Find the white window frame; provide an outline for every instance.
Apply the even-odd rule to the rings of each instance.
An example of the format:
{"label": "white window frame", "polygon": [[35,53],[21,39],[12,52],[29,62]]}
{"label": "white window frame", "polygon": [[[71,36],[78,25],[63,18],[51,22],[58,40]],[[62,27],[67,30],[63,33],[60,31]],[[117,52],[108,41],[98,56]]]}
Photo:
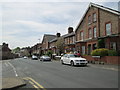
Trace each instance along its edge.
{"label": "white window frame", "polygon": [[85,55],[85,46],[82,46],[82,55]]}
{"label": "white window frame", "polygon": [[96,38],[97,36],[97,28],[95,26],[93,29],[93,37]]}
{"label": "white window frame", "polygon": [[[116,42],[110,42],[110,48],[115,50],[116,50],[117,46],[116,48]],[[113,48],[111,48],[111,47],[112,47]]]}
{"label": "white window frame", "polygon": [[96,13],[93,13],[93,22],[96,22],[97,21],[97,17]]}
{"label": "white window frame", "polygon": [[91,24],[92,22],[91,15],[89,15],[88,18],[88,24]]}
{"label": "white window frame", "polygon": [[[106,35],[111,35],[111,31],[112,27],[111,28],[111,23],[107,23],[105,26],[106,30]],[[108,25],[109,25],[109,26],[108,27]]]}
{"label": "white window frame", "polygon": [[92,29],[89,29],[88,32],[89,39],[93,38],[92,37]]}
{"label": "white window frame", "polygon": [[82,30],[80,33],[80,40],[83,40],[84,39],[84,35]]}

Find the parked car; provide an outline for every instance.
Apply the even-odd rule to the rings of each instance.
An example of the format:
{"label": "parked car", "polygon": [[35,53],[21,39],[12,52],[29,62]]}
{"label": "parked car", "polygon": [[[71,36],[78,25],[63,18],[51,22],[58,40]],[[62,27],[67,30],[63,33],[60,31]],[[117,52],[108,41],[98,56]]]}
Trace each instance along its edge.
{"label": "parked car", "polygon": [[40,57],[40,61],[51,61],[51,58],[48,56],[44,55]]}
{"label": "parked car", "polygon": [[86,66],[88,62],[87,61],[85,58],[79,57],[77,55],[73,54],[64,54],[66,55],[62,56],[60,60],[62,64],[70,64],[71,66],[78,65],[82,65]]}
{"label": "parked car", "polygon": [[38,60],[38,57],[34,55],[32,56],[32,60]]}
{"label": "parked car", "polygon": [[26,59],[29,57],[25,56],[22,58]]}

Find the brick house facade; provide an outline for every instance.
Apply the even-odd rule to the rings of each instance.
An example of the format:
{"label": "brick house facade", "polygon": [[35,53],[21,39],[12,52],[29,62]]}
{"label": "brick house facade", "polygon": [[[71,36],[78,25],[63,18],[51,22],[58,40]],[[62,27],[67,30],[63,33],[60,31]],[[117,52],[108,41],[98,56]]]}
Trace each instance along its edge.
{"label": "brick house facade", "polygon": [[56,38],[56,35],[44,34],[42,42],[42,54],[46,54],[49,49],[50,49],[49,46],[50,45],[49,42],[55,38]]}
{"label": "brick house facade", "polygon": [[35,54],[39,55],[38,56],[42,54],[42,43],[39,43],[31,47],[31,55]]}
{"label": "brick house facade", "polygon": [[65,47],[65,52],[64,50],[65,53],[74,52],[75,50],[75,32],[74,32],[72,27],[69,27],[68,30],[68,34],[63,35],[65,45],[64,49]]}
{"label": "brick house facade", "polygon": [[90,54],[92,50],[96,49],[97,48],[98,40],[100,39],[104,39],[105,44],[105,48],[112,49],[116,49],[114,50],[120,51],[120,40],[119,42],[120,38],[120,12],[119,12],[115,10],[110,9],[96,4],[90,3],[90,4],[83,17],[77,27],[75,31],[76,41],[76,46],[75,46],[77,51],[80,51],[81,54]]}
{"label": "brick house facade", "polygon": [[16,55],[12,53],[10,47],[9,49],[8,44],[4,43],[1,45],[0,46],[0,59],[2,60],[9,59],[13,59],[15,56]]}

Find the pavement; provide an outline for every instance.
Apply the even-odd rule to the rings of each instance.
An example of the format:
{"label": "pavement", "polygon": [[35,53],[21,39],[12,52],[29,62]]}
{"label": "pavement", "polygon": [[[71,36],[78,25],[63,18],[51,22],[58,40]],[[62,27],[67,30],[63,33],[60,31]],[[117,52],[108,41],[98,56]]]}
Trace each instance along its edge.
{"label": "pavement", "polygon": [[26,85],[25,81],[21,78],[17,77],[12,77],[14,78],[2,78],[2,90],[15,88]]}
{"label": "pavement", "polygon": [[107,64],[93,64],[89,63],[88,65],[91,65],[92,67],[104,69],[110,70],[119,71],[120,65]]}

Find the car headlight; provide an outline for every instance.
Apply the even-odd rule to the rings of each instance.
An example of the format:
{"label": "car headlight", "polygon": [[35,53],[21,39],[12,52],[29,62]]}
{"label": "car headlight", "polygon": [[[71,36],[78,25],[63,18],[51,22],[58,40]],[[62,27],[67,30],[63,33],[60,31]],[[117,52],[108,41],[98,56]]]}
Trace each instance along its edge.
{"label": "car headlight", "polygon": [[79,62],[81,60],[76,60],[74,61]]}

